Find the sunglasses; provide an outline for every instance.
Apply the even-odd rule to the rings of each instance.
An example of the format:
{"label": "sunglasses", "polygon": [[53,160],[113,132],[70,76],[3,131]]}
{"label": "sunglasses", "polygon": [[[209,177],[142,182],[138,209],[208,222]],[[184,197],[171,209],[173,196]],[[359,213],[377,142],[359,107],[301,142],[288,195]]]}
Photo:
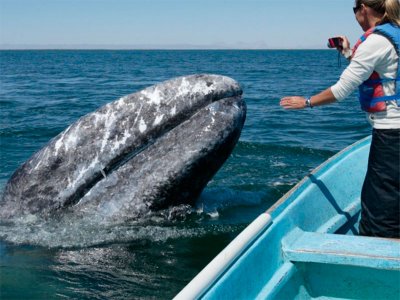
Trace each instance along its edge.
{"label": "sunglasses", "polygon": [[353,7],[353,11],[355,15],[357,12],[361,7],[362,6],[360,6],[355,6],[357,7]]}

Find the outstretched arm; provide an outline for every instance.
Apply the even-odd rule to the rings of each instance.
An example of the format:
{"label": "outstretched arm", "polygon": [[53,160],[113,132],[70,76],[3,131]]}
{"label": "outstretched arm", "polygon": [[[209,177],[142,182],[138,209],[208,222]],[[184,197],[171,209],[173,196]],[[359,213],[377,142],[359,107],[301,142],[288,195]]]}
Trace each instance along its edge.
{"label": "outstretched arm", "polygon": [[[331,88],[329,88],[316,95],[309,98],[310,100],[311,107],[316,106],[324,105],[332,103],[336,101],[336,99],[331,90]],[[306,97],[295,96],[291,96],[289,97],[285,97],[280,100],[280,104],[283,108],[288,109],[302,109],[307,107],[306,101]]]}
{"label": "outstretched arm", "polygon": [[[337,101],[330,87],[322,92],[316,95],[309,98],[310,100],[311,107],[329,104]],[[285,97],[280,100],[280,105],[286,109],[302,109],[307,107],[306,101],[306,97],[294,96]],[[352,52],[350,46],[350,42],[346,36],[339,36],[342,40],[342,46],[336,49],[341,52],[347,59],[351,60],[351,56]]]}

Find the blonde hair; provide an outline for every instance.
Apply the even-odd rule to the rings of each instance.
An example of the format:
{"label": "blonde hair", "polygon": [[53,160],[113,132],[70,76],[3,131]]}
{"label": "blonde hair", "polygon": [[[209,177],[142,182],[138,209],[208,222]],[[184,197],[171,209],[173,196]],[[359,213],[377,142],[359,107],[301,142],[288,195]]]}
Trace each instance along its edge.
{"label": "blonde hair", "polygon": [[363,4],[371,8],[377,12],[378,13],[384,15],[379,23],[380,24],[391,23],[400,26],[400,4],[399,0],[356,0],[356,7],[360,7],[362,3]]}

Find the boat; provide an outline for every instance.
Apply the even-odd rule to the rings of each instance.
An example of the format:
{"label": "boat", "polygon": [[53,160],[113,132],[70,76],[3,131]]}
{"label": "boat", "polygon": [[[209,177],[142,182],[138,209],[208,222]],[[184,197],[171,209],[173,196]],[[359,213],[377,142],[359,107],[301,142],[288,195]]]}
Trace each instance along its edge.
{"label": "boat", "polygon": [[361,188],[366,173],[371,137],[366,137],[343,150],[329,159],[304,178],[267,211],[259,216],[246,228],[199,273],[174,299],[178,300],[197,299],[362,299],[400,299],[400,243],[398,239],[357,236],[361,208],[360,199]]}

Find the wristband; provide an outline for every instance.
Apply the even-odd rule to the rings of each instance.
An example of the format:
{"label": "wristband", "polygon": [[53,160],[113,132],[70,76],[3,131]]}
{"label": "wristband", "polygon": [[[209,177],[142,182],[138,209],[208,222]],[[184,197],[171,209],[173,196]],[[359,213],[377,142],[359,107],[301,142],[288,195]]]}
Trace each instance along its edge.
{"label": "wristband", "polygon": [[307,98],[306,97],[305,105],[306,103],[306,107],[313,108],[312,104],[311,103],[311,97]]}
{"label": "wristband", "polygon": [[342,51],[342,55],[347,59],[351,59],[351,57],[353,53],[354,52],[350,49],[346,49]]}

